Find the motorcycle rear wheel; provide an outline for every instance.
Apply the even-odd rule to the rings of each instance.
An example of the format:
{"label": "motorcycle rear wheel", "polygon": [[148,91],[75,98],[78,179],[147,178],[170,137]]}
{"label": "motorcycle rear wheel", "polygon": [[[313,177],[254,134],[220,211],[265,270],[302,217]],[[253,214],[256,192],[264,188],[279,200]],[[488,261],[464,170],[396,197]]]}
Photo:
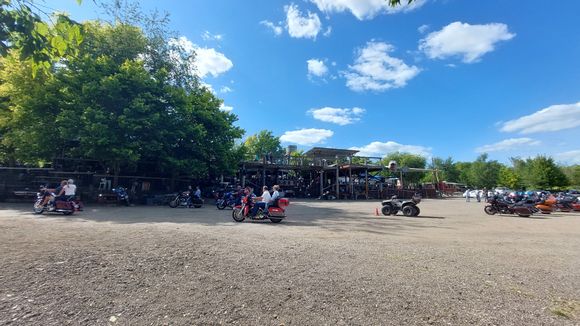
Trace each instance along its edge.
{"label": "motorcycle rear wheel", "polygon": [[241,222],[245,220],[245,216],[243,216],[243,212],[242,209],[236,208],[234,208],[232,212],[232,218],[237,222]]}
{"label": "motorcycle rear wheel", "polygon": [[271,218],[273,217],[269,218],[272,223],[279,223],[284,219],[280,218]]}
{"label": "motorcycle rear wheel", "polygon": [[528,214],[517,213],[518,216],[521,217],[529,217],[532,215]]}
{"label": "motorcycle rear wheel", "polygon": [[486,214],[490,215],[494,215],[497,214],[497,210],[492,206],[485,206],[484,210]]}

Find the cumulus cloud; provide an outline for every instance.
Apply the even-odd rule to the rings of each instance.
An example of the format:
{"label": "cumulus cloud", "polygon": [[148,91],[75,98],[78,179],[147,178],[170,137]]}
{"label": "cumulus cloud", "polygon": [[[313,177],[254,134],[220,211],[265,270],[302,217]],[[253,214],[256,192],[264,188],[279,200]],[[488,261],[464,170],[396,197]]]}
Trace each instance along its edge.
{"label": "cumulus cloud", "polygon": [[322,108],[309,110],[308,113],[312,115],[315,119],[326,122],[333,123],[340,125],[346,125],[354,123],[360,120],[361,116],[365,113],[365,110],[357,107],[353,108],[340,108],[324,107]]}
{"label": "cumulus cloud", "polygon": [[358,50],[358,56],[353,65],[349,67],[348,71],[343,73],[347,81],[346,86],[355,91],[363,91],[367,90],[380,91],[384,91],[393,88],[399,88],[405,86],[408,81],[418,75],[420,71],[419,67],[406,65],[402,60],[388,55],[395,49],[392,45],[382,42],[376,42],[372,41],[367,43],[365,47]]}
{"label": "cumulus cloud", "polygon": [[402,1],[400,6],[393,7],[389,5],[387,0],[310,0],[317,6],[319,10],[327,14],[338,12],[350,11],[358,20],[372,19],[377,15],[382,13],[391,14],[402,12],[408,12],[419,8],[425,4],[427,0],[416,0],[408,5],[406,1]]}
{"label": "cumulus cloud", "polygon": [[291,37],[298,38],[310,38],[315,39],[320,31],[322,27],[321,21],[316,13],[311,13],[309,10],[305,16],[300,11],[297,5],[292,4],[284,7],[286,14],[286,25],[288,32]]}
{"label": "cumulus cloud", "polygon": [[323,60],[315,59],[311,59],[307,60],[308,74],[310,76],[314,76],[321,77],[327,74],[328,72],[328,68]]}
{"label": "cumulus cloud", "polygon": [[260,22],[260,24],[265,26],[269,29],[277,36],[281,35],[283,31],[283,28],[280,23],[276,24],[273,23],[273,22],[266,20],[264,20]]}
{"label": "cumulus cloud", "polygon": [[233,108],[232,106],[228,106],[223,103],[220,106],[219,110],[226,112],[230,112],[234,109]]}
{"label": "cumulus cloud", "polygon": [[483,55],[494,50],[497,43],[503,41],[508,41],[517,35],[508,32],[508,26],[501,23],[494,23],[479,25],[471,25],[467,23],[457,22],[453,22],[439,31],[432,32],[419,42],[419,49],[425,53],[430,59],[441,59],[458,56],[462,57],[462,61],[466,63],[471,63],[479,61]]}
{"label": "cumulus cloud", "polygon": [[556,161],[561,162],[567,164],[580,164],[580,149],[578,150],[573,150],[556,154],[554,156],[556,160]]}
{"label": "cumulus cloud", "polygon": [[523,134],[529,134],[541,132],[551,132],[574,128],[580,126],[580,102],[573,104],[553,105],[538,111],[530,115],[524,116],[517,119],[501,123],[501,126],[500,130],[504,132],[517,132]]}
{"label": "cumulus cloud", "polygon": [[221,34],[212,34],[212,33],[208,31],[204,31],[201,35],[202,39],[208,41],[220,41],[223,39],[223,35]]}
{"label": "cumulus cloud", "polygon": [[422,24],[424,25],[419,26],[417,30],[418,30],[419,33],[423,34],[429,30],[430,26],[426,24]]}
{"label": "cumulus cloud", "polygon": [[201,79],[209,75],[215,77],[228,71],[233,67],[232,61],[226,57],[223,53],[219,52],[212,48],[202,47],[197,46],[185,37],[183,36],[176,39],[170,40],[169,43],[174,46],[179,47],[187,56],[183,57],[176,53],[171,54],[175,60],[189,60],[192,66],[196,68],[197,74]]}
{"label": "cumulus cloud", "polygon": [[536,146],[541,144],[541,142],[530,138],[511,138],[504,140],[500,141],[493,144],[486,145],[476,148],[475,151],[479,153],[485,153],[503,151],[508,151],[513,150],[522,149],[523,147]]}
{"label": "cumulus cloud", "polygon": [[393,141],[389,141],[385,142],[374,141],[365,146],[359,147],[351,147],[350,149],[360,151],[355,155],[359,156],[378,157],[382,157],[389,153],[396,152],[403,152],[429,157],[431,156],[431,148],[417,145],[404,145]]}
{"label": "cumulus cloud", "polygon": [[307,129],[302,129],[291,131],[287,131],[279,138],[282,142],[308,146],[320,143],[322,143],[333,135],[334,133],[333,131],[325,129],[318,129],[311,128]]}

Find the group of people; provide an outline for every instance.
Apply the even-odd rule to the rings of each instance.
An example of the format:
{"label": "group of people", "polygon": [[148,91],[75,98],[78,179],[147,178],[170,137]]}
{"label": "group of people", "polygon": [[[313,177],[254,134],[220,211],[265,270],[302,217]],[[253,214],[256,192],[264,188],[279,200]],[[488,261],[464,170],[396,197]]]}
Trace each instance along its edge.
{"label": "group of people", "polygon": [[46,189],[52,196],[46,196],[42,204],[45,206],[51,202],[55,202],[57,200],[61,200],[66,201],[72,199],[76,194],[76,190],[77,188],[75,184],[73,179],[66,180],[62,180],[57,188],[51,189]]}
{"label": "group of people", "polygon": [[268,208],[271,206],[276,206],[277,202],[280,198],[279,189],[279,185],[274,185],[272,188],[272,192],[271,194],[268,186],[264,186],[262,189],[263,191],[260,197],[256,197],[252,188],[248,187],[244,188],[243,193],[245,197],[246,196],[248,204],[253,205],[252,209],[250,213],[253,217],[257,214],[260,207],[266,216],[268,213]]}
{"label": "group of people", "polygon": [[[488,192],[487,188],[483,188],[482,190],[476,190],[475,197],[477,201],[477,202],[481,202],[482,196],[483,198],[485,203],[486,202],[488,201]],[[470,194],[472,190],[471,189],[467,189],[467,190],[465,193],[466,201],[469,202],[470,202]]]}

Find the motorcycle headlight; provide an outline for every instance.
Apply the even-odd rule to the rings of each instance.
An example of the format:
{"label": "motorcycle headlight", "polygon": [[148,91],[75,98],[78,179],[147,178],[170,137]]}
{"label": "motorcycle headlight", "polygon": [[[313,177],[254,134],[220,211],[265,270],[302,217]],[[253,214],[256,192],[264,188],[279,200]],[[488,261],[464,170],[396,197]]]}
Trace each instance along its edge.
{"label": "motorcycle headlight", "polygon": [[41,193],[39,192],[37,192],[37,196],[40,197],[41,195]]}

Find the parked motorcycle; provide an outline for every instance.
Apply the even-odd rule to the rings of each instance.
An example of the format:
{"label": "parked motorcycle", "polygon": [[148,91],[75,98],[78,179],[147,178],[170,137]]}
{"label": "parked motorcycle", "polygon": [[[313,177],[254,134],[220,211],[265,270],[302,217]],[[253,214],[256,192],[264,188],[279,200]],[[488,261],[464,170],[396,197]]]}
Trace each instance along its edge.
{"label": "parked motorcycle", "polygon": [[232,192],[226,192],[228,193],[224,193],[222,197],[218,198],[216,201],[216,206],[219,210],[223,210],[227,207],[229,207],[233,209],[238,201]]}
{"label": "parked motorcycle", "polygon": [[39,192],[37,194],[37,199],[34,204],[33,209],[35,214],[42,214],[44,211],[56,213],[61,213],[65,215],[70,215],[74,213],[76,209],[75,206],[78,205],[80,209],[80,205],[76,204],[71,200],[62,200],[58,199],[49,201],[46,205],[42,205],[46,198],[53,195],[47,188],[41,187]]}
{"label": "parked motorcycle", "polygon": [[246,218],[254,220],[260,220],[269,219],[273,223],[279,223],[286,217],[285,213],[285,209],[289,204],[289,200],[285,198],[281,198],[274,202],[274,205],[268,207],[268,211],[267,215],[260,207],[255,215],[251,215],[252,208],[255,203],[249,202],[248,196],[243,196],[241,202],[241,204],[237,205],[233,208],[232,214],[232,218],[237,222],[243,222]]}
{"label": "parked motorcycle", "polygon": [[527,217],[531,216],[534,212],[532,208],[534,204],[527,204],[522,202],[514,203],[501,199],[495,196],[488,200],[488,204],[484,208],[485,213],[489,215],[502,214],[515,214],[521,217]]}
{"label": "parked motorcycle", "polygon": [[114,193],[117,195],[117,202],[126,206],[129,206],[130,202],[128,192],[127,194],[127,189],[123,187],[116,187],[118,188],[113,188],[112,191]]}
{"label": "parked motorcycle", "polygon": [[192,198],[190,191],[183,191],[185,192],[178,193],[176,197],[171,201],[169,203],[170,208],[185,207],[191,208],[189,207],[201,208],[203,204],[203,200],[198,198]]}
{"label": "parked motorcycle", "polygon": [[381,211],[384,216],[395,215],[400,211],[402,211],[403,215],[409,217],[414,216],[418,216],[420,213],[420,209],[417,205],[421,202],[421,196],[417,193],[409,200],[401,200],[394,196],[389,200],[383,200]]}

